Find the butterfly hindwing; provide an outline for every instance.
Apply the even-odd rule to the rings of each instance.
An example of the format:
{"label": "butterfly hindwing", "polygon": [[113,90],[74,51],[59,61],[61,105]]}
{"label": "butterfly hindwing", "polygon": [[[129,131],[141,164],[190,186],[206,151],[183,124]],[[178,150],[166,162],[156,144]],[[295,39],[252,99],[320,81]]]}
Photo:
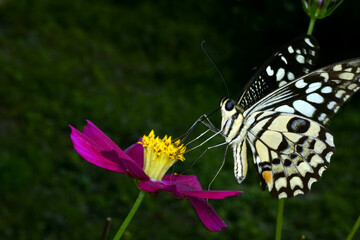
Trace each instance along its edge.
{"label": "butterfly hindwing", "polygon": [[311,70],[312,70],[317,61],[319,48],[318,44],[315,38],[311,36],[305,36],[297,39],[279,49],[265,64],[263,64],[250,80],[243,93],[236,102],[240,106],[245,110],[251,106],[263,97],[278,88],[293,80],[306,74]]}
{"label": "butterfly hindwing", "polygon": [[306,193],[310,190],[313,183],[319,180],[324,170],[329,166],[330,159],[335,149],[332,135],[324,126],[313,120],[297,115],[268,111],[252,113],[251,119],[247,124],[248,129],[247,139],[253,154],[253,160],[262,185],[267,187],[272,196],[279,198],[287,198]]}

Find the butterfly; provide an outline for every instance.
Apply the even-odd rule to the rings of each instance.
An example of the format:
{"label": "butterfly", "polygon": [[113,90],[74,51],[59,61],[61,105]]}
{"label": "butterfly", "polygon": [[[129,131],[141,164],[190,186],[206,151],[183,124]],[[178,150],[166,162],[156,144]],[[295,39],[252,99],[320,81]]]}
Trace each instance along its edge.
{"label": "butterfly", "polygon": [[247,152],[248,145],[252,153],[254,163],[263,189],[267,188],[271,195],[276,198],[289,198],[309,192],[313,183],[319,180],[324,172],[328,167],[335,148],[333,136],[325,125],[329,120],[350,97],[360,89],[360,58],[342,61],[311,72],[317,60],[319,51],[319,46],[315,38],[311,36],[305,36],[295,40],[277,51],[252,77],[239,98],[235,101],[228,98],[223,98],[220,103],[222,117],[221,132],[226,141],[233,149],[235,178],[240,183],[245,179],[248,169]]}

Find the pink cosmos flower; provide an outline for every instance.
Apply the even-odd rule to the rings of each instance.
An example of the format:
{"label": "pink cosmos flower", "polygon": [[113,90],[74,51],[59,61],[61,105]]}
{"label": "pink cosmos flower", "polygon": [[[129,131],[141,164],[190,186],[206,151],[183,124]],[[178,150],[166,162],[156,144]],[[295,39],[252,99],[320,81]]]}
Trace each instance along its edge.
{"label": "pink cosmos flower", "polygon": [[183,157],[186,148],[178,141],[171,144],[171,137],[166,136],[162,139],[156,138],[153,131],[147,136],[145,136],[125,150],[121,150],[116,144],[91,122],[87,121],[88,125],[84,126],[83,133],[71,126],[71,138],[74,148],[85,160],[102,168],[120,173],[128,174],[131,177],[139,179],[138,185],[140,189],[155,195],[160,191],[170,192],[174,198],[181,199],[186,199],[190,201],[203,224],[211,231],[218,231],[227,226],[206,199],[222,199],[226,197],[235,196],[243,191],[204,191],[195,175],[183,175],[165,174],[168,169],[178,160],[182,161],[186,158]]}

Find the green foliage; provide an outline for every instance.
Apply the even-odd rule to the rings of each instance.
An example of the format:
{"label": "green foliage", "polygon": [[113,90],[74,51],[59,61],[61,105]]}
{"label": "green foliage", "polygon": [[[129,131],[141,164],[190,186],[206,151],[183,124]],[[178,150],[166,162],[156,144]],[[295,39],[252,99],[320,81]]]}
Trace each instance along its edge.
{"label": "green foliage", "polygon": [[[260,64],[282,44],[305,32],[308,21],[302,11],[300,2],[280,1],[275,5],[273,1],[200,1],[117,1],[71,0],[53,1],[49,0],[21,1],[0,1],[0,232],[0,239],[100,239],[106,218],[110,216],[113,220],[109,240],[113,236],[130,209],[138,193],[136,186],[128,177],[101,169],[86,162],[71,147],[69,123],[80,129],[89,118],[122,147],[128,146],[152,129],[161,135],[181,136],[201,114],[213,112],[226,92],[220,79],[201,50],[200,43],[205,39],[207,48],[225,77],[232,93],[236,96],[252,74],[251,68]],[[210,202],[230,227],[220,233],[210,233],[202,226],[190,204],[185,201],[175,201],[163,192],[155,197],[147,196],[126,232],[124,239],[268,239],[274,237],[277,202],[259,188],[255,170],[250,166],[248,177],[241,186],[234,182],[232,156],[229,152],[224,167],[211,189],[238,189],[246,191],[240,197]],[[360,171],[359,163],[360,123],[359,96],[355,96],[330,124],[338,149],[329,168],[320,182],[314,185],[312,194],[289,200],[285,202],[283,239],[299,239],[302,234],[309,239],[345,239],[360,211]],[[322,65],[360,55],[359,44],[352,24],[358,21],[359,3],[345,4],[334,13],[333,18],[318,24],[314,34],[320,40]],[[204,187],[210,182],[221,163],[223,148],[210,150],[188,174],[197,174]],[[176,168],[185,169],[201,154],[200,150],[187,156],[187,161]],[[219,126],[220,114],[212,115],[213,122]],[[199,126],[193,137],[206,128]],[[219,138],[212,143],[223,141]]]}

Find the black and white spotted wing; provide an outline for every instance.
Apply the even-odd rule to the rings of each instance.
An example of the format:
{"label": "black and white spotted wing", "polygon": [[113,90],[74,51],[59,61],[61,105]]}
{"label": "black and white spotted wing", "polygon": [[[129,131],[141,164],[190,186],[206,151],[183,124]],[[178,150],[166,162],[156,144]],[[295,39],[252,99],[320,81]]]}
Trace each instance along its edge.
{"label": "black and white spotted wing", "polygon": [[332,134],[323,126],[319,123],[308,118],[292,114],[269,111],[260,111],[252,114],[251,118],[257,119],[249,127],[247,139],[253,154],[253,160],[259,175],[261,186],[267,187],[272,196],[279,198],[287,198],[306,193],[310,190],[313,183],[320,179],[324,170],[329,166],[331,156],[335,150]]}
{"label": "black and white spotted wing", "polygon": [[287,198],[308,192],[312,184],[317,181],[328,166],[335,147],[332,135],[324,125],[354,93],[360,89],[360,58],[345,61],[328,66],[303,76],[282,86],[261,99],[243,113],[235,107],[231,108],[230,99],[223,100],[221,104],[222,110],[222,132],[227,142],[233,146],[235,166],[234,171],[236,179],[240,182],[245,178],[247,171],[246,140],[249,145],[253,154],[253,160],[259,174],[260,180],[263,186],[267,186],[271,194],[278,198]]}
{"label": "black and white spotted wing", "polygon": [[265,96],[273,91],[289,82],[310,72],[314,67],[318,58],[319,46],[315,38],[311,36],[305,36],[296,39],[278,50],[277,52],[262,65],[250,80],[242,94],[236,102],[244,111]]}
{"label": "black and white spotted wing", "polygon": [[244,115],[255,111],[264,110],[295,114],[309,118],[324,124],[328,122],[329,118],[333,116],[339,109],[355,92],[359,90],[360,68],[360,59],[351,59],[351,60],[340,62],[320,69],[295,80],[287,85],[276,90],[259,101],[245,112]]}

